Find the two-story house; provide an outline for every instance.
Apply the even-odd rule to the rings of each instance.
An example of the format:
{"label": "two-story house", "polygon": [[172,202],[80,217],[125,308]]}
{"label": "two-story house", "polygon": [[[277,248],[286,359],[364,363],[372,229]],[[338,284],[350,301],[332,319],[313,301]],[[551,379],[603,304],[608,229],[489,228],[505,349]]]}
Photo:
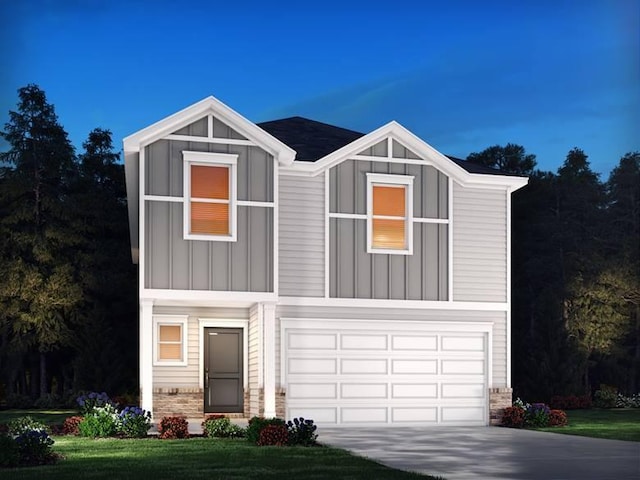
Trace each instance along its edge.
{"label": "two-story house", "polygon": [[486,425],[503,406],[510,405],[510,194],[528,183],[526,178],[510,176],[445,156],[394,121],[366,134],[296,117],[256,125],[211,96],[123,139],[133,259],[139,266],[141,404],[158,419],[168,414],[201,417],[207,413],[313,418],[318,424],[435,424]]}

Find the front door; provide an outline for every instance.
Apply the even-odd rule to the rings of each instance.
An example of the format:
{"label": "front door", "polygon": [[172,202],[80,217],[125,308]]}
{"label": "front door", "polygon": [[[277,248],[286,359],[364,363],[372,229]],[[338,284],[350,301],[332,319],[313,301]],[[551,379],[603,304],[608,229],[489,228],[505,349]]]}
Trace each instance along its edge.
{"label": "front door", "polygon": [[204,382],[205,388],[204,411],[220,413],[243,413],[243,329],[221,328],[205,328],[204,357]]}

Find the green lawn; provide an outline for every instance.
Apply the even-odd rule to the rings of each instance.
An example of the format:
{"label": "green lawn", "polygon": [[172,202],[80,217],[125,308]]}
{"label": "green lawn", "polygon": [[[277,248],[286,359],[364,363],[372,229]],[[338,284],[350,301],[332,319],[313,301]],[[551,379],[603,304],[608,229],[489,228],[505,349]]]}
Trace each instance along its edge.
{"label": "green lawn", "polygon": [[396,479],[401,480],[433,478],[391,469],[365,459],[351,455],[343,450],[325,447],[256,447],[243,440],[195,438],[186,440],[161,440],[154,438],[134,440],[104,439],[94,440],[76,437],[55,437],[54,450],[67,457],[56,465],[6,470],[0,470],[0,475],[4,480],[17,479],[136,479],[261,479],[303,478],[308,479]]}
{"label": "green lawn", "polygon": [[590,409],[588,410],[571,410],[567,411],[569,425],[564,427],[544,428],[538,430],[571,435],[576,435],[599,438],[633,441],[640,442],[640,409]]}
{"label": "green lawn", "polygon": [[[366,459],[352,455],[343,450],[325,447],[312,448],[296,447],[256,447],[243,440],[195,438],[184,440],[161,440],[152,437],[145,439],[91,439],[69,436],[55,436],[54,451],[66,457],[56,465],[37,467],[0,470],[0,477],[4,480],[21,479],[44,479],[50,480],[65,479],[152,479],[280,479],[284,478],[369,480],[376,479],[402,480],[435,478],[391,469]],[[15,418],[27,415],[46,424],[62,423],[66,417],[78,414],[72,410],[0,410],[0,423],[6,423]]]}

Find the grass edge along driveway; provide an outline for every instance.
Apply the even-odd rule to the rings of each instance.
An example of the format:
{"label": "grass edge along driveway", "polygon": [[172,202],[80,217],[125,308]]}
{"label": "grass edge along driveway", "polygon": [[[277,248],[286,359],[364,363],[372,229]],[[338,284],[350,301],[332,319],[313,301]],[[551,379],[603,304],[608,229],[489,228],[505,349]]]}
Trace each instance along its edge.
{"label": "grass edge along driveway", "polygon": [[619,440],[640,442],[640,409],[594,409],[584,410],[571,410],[567,411],[569,425],[562,427],[553,427],[536,429],[539,431],[550,432],[562,434],[583,436],[597,438]]}

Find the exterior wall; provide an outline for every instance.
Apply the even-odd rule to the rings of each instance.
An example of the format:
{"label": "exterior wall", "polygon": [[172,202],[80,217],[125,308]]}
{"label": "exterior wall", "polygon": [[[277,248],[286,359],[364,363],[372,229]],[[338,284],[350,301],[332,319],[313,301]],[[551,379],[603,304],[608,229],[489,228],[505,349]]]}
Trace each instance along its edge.
{"label": "exterior wall", "polygon": [[203,400],[203,390],[198,388],[154,388],[153,393],[154,398],[153,409],[153,418],[159,420],[163,417],[168,416],[182,416],[190,418],[196,417],[201,417],[204,415]]}
{"label": "exterior wall", "polygon": [[288,306],[278,306],[276,313],[276,346],[278,354],[276,360],[276,378],[278,387],[281,379],[281,365],[280,352],[281,348],[280,329],[280,318],[319,319],[339,319],[348,320],[353,319],[374,320],[393,320],[436,321],[493,322],[491,359],[492,363],[492,384],[488,387],[506,387],[507,383],[506,372],[506,351],[507,347],[506,330],[506,312],[477,311],[435,310],[403,309],[366,308]]}
{"label": "exterior wall", "polygon": [[[273,246],[274,214],[272,207],[256,206],[237,206],[237,242],[203,241],[184,240],[183,235],[183,151],[199,151],[238,154],[237,171],[237,201],[274,202],[273,182],[274,170],[274,158],[257,146],[215,144],[202,142],[164,139],[145,147],[145,194],[161,198],[145,200],[145,288],[160,289],[236,291],[273,292]],[[181,135],[189,135],[193,138],[206,135],[207,122],[205,118],[175,133]],[[215,136],[236,139],[240,136],[214,118],[213,125]]]}
{"label": "exterior wall", "polygon": [[491,388],[489,392],[490,412],[490,425],[500,425],[505,408],[512,406],[512,398],[513,390],[510,388]]}
{"label": "exterior wall", "polygon": [[[366,218],[331,218],[329,236],[330,264],[330,296],[340,298],[394,299],[419,300],[448,300],[448,245],[449,225],[443,224],[413,222],[413,255],[367,254]],[[366,215],[367,202],[366,173],[370,172],[413,176],[413,214],[415,218],[448,219],[448,177],[431,166],[358,160],[348,160],[330,169],[330,213]],[[367,150],[368,154],[385,155],[389,144],[385,141]],[[394,154],[408,155],[405,148],[394,142]]]}
{"label": "exterior wall", "polygon": [[325,236],[324,183],[324,175],[313,177],[304,177],[280,175],[279,183],[279,296],[297,296],[324,297],[324,240]]}
{"label": "exterior wall", "polygon": [[507,192],[503,190],[491,190],[472,188],[464,188],[454,182],[453,195],[453,301],[507,302]]}

